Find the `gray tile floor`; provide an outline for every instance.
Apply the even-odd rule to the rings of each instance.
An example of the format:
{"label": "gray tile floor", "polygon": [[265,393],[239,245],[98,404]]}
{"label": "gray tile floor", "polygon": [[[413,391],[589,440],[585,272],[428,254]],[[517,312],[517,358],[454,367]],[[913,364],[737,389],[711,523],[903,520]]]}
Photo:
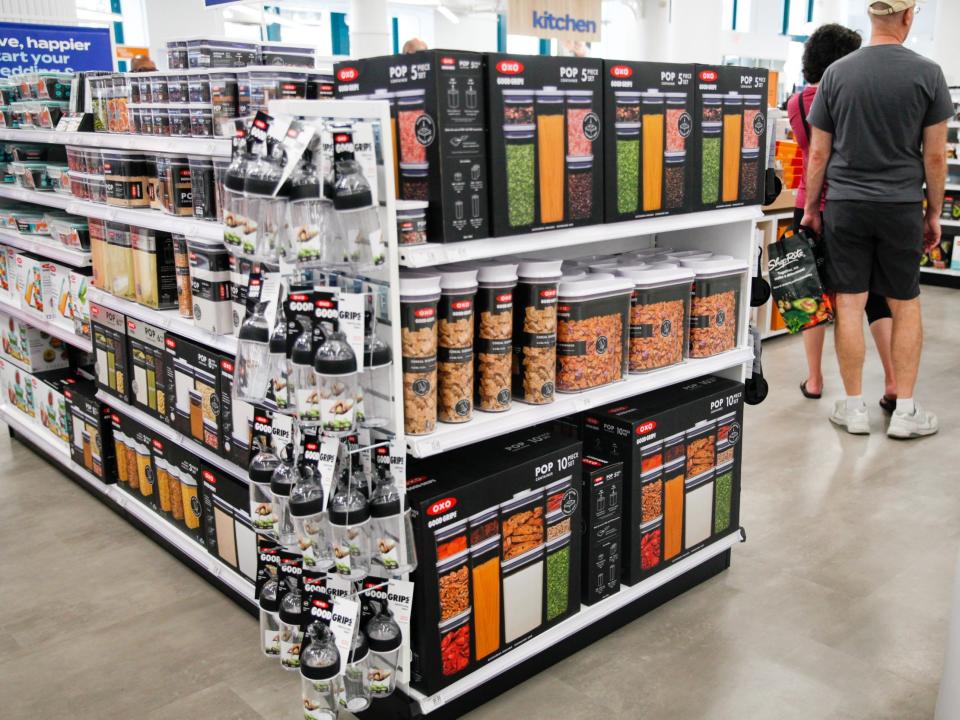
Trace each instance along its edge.
{"label": "gray tile floor", "polygon": [[[742,517],[750,541],[736,549],[730,570],[473,712],[469,719],[583,717],[701,720],[920,719],[932,717],[941,667],[952,574],[960,540],[960,442],[960,385],[954,379],[960,346],[953,321],[958,291],[926,289],[927,346],[919,396],[940,414],[944,430],[936,439],[896,444],[882,435],[881,411],[870,406],[876,432],[867,439],[837,433],[826,420],[827,406],[841,391],[832,356],[827,363],[827,397],[818,403],[800,397],[802,352],[798,339],[782,338],[768,343],[765,356],[772,392],[765,405],[747,410]],[[297,678],[257,655],[255,620],[33,453],[3,436],[0,440],[0,645],[0,716],[10,720],[44,717],[234,720],[299,719]],[[866,389],[873,403],[883,387],[878,365],[871,355]]]}

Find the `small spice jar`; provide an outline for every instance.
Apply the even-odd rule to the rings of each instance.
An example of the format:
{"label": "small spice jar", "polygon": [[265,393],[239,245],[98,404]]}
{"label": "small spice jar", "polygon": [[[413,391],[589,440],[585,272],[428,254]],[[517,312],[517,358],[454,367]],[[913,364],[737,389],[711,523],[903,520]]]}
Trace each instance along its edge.
{"label": "small spice jar", "polygon": [[436,268],[441,272],[441,298],[438,310],[438,353],[437,362],[438,384],[438,418],[443,422],[455,423],[466,422],[472,418],[473,404],[473,384],[474,301],[477,290],[477,270],[466,266],[449,265]]}

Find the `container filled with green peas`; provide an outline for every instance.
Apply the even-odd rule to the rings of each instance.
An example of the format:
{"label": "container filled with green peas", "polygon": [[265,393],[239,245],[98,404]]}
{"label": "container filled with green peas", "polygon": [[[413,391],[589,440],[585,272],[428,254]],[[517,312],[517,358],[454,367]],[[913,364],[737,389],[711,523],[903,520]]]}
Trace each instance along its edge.
{"label": "container filled with green peas", "polygon": [[636,213],[639,204],[640,140],[641,122],[619,122],[615,124],[616,137],[617,199],[617,209],[620,214]]}
{"label": "container filled with green peas", "polygon": [[507,188],[508,220],[511,227],[515,228],[533,225],[535,218],[535,144],[536,126],[531,125],[504,125],[505,152]]}
{"label": "container filled with green peas", "polygon": [[716,471],[714,498],[714,533],[719,534],[724,532],[730,527],[733,489],[733,480],[734,472],[732,462],[724,467],[718,467]]}

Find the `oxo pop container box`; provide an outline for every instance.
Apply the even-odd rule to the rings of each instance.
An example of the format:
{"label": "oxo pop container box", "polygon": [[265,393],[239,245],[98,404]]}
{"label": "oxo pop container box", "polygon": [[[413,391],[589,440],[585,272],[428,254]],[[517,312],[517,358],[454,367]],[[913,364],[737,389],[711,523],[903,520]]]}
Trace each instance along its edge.
{"label": "oxo pop container box", "polygon": [[687,212],[691,209],[692,164],[690,160],[695,129],[694,116],[695,96],[694,65],[606,60],[604,64],[604,78],[605,218],[608,222]]}
{"label": "oxo pop container box", "polygon": [[486,58],[491,185],[499,191],[491,194],[491,210],[494,235],[501,236],[603,222],[603,171],[604,161],[602,133],[603,61],[595,59],[489,54]]}
{"label": "oxo pop container box", "polygon": [[257,552],[256,536],[249,519],[249,503],[247,485],[225,472],[205,463],[200,463],[200,495],[203,507],[202,514],[202,537],[209,553],[240,572],[252,580],[256,579]]}
{"label": "oxo pop container box", "polygon": [[70,421],[70,451],[72,460],[82,466],[105,483],[116,483],[115,452],[112,434],[111,409],[96,399],[96,387],[94,383],[86,380],[77,380],[64,387],[63,392]]}
{"label": "oxo pop container box", "polygon": [[670,387],[583,414],[583,451],[622,461],[624,499],[622,520],[623,582],[632,585],[739,528],[739,512],[743,393],[743,384],[715,376],[707,376],[694,381]]}
{"label": "oxo pop container box", "polygon": [[180,433],[216,453],[222,454],[220,376],[219,360],[220,356],[217,352],[178,336],[168,333],[165,338],[166,357],[163,363],[166,374],[166,417],[169,424]]}
{"label": "oxo pop container box", "polygon": [[408,498],[412,512],[418,563],[414,576],[418,598],[414,605],[412,680],[417,688],[432,694],[576,612],[580,603],[581,444],[541,425],[427,461],[411,461],[407,471]]}
{"label": "oxo pop container box", "polygon": [[696,65],[695,69],[696,105],[694,113],[695,125],[694,188],[693,209],[699,210],[761,204],[764,193],[764,177],[766,168],[768,71],[764,69],[723,66]]}
{"label": "oxo pop container box", "polygon": [[619,591],[621,574],[621,523],[623,492],[623,462],[611,462],[600,457],[585,455],[582,460],[583,474],[583,550],[582,599],[584,604],[591,605]]}
{"label": "oxo pop container box", "polygon": [[390,102],[391,130],[395,162],[395,178],[399,199],[429,201],[427,213],[428,239],[435,242],[452,242],[485,238],[491,234],[488,212],[488,163],[486,155],[486,113],[483,83],[483,57],[477,53],[437,50],[348,61],[334,65],[337,98],[359,97]]}

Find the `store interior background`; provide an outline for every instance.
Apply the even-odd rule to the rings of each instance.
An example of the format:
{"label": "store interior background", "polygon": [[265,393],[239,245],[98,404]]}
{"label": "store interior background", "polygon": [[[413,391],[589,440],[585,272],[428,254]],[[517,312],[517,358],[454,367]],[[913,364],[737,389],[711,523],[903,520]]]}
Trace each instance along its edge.
{"label": "store interior background", "polygon": [[[421,37],[430,47],[480,51],[502,51],[498,13],[505,3],[488,0],[413,0],[389,2],[385,0],[284,0],[270,4],[243,3],[218,9],[198,10],[201,0],[0,0],[0,15],[21,17],[24,21],[89,24],[120,23],[124,45],[149,47],[157,58],[168,39],[185,35],[184,17],[189,17],[189,34],[260,40],[265,29],[268,39],[317,45],[320,55],[372,56],[394,52],[410,37]],[[869,23],[862,0],[610,0],[603,2],[603,41],[592,44],[588,53],[594,57],[758,66],[780,71],[780,98],[785,97],[799,81],[803,41],[812,29],[825,22],[839,22],[868,34]],[[908,46],[942,64],[950,84],[960,84],[960,49],[955,30],[960,24],[960,3],[955,0],[923,0]],[[509,34],[505,38],[505,52],[531,54],[564,54],[557,42]]]}

